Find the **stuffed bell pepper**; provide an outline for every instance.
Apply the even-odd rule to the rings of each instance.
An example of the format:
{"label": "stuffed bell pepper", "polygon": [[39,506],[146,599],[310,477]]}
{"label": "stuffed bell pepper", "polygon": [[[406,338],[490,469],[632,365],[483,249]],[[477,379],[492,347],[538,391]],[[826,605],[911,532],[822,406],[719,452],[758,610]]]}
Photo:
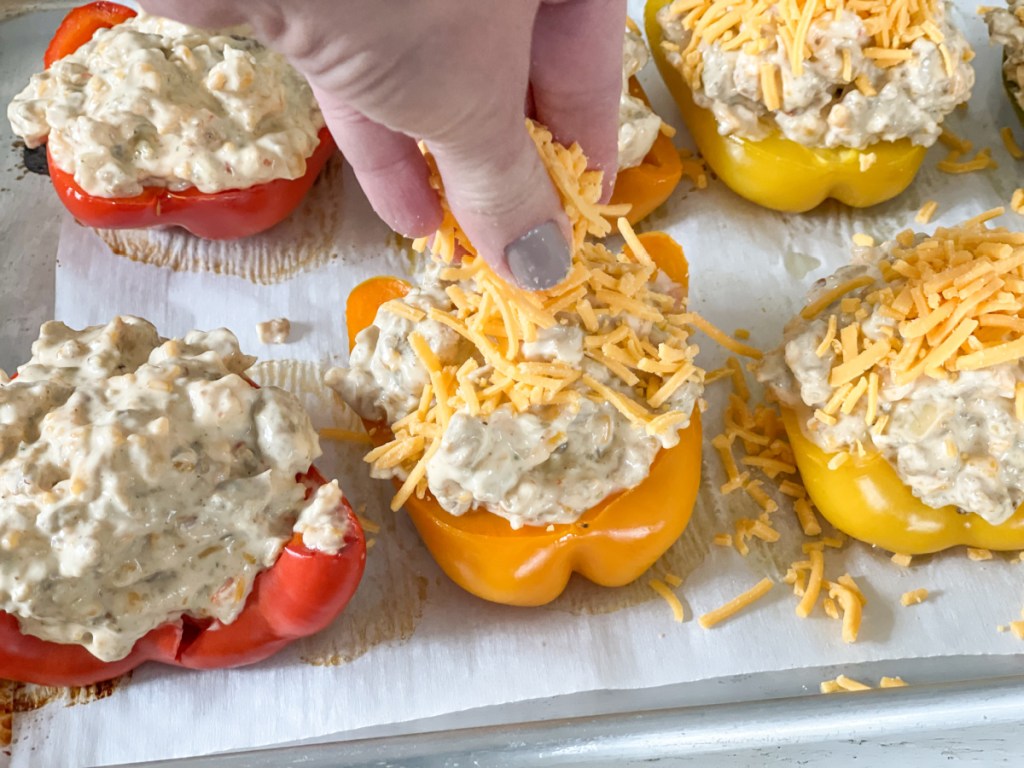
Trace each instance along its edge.
{"label": "stuffed bell pepper", "polygon": [[667,200],[682,178],[682,164],[678,153],[659,116],[654,113],[637,77],[651,57],[636,25],[630,20],[625,33],[623,55],[623,87],[620,99],[618,142],[618,173],[611,203],[615,205],[627,203],[630,207],[626,217],[631,224],[639,222]]}
{"label": "stuffed bell pepper", "polygon": [[894,198],[912,182],[927,148],[938,139],[943,118],[969,98],[974,79],[971,47],[952,23],[946,0],[922,0],[894,10],[894,4],[875,0],[845,5],[816,0],[790,2],[747,0],[649,0],[646,13],[647,32],[655,59],[705,160],[726,185],[742,196],[767,208],[792,212],[809,211],[829,197],[860,208]]}
{"label": "stuffed bell pepper", "polygon": [[1024,93],[1021,88],[1024,81],[1024,2],[1020,0],[1009,0],[1007,8],[988,7],[985,16],[992,42],[1004,45],[1002,74],[1004,87],[1019,119],[1024,123]]}
{"label": "stuffed bell pepper", "polygon": [[14,132],[31,148],[46,144],[53,187],[66,207],[81,223],[102,228],[136,228],[180,226],[203,238],[222,239],[245,237],[267,229],[282,221],[299,205],[335,148],[309,84],[282,57],[249,38],[229,32],[205,31],[108,2],[97,2],[71,10],[47,49],[44,72],[34,75],[6,111]]}
{"label": "stuffed bell pepper", "polygon": [[900,554],[925,554],[960,545],[997,550],[1024,549],[1024,253],[1024,234],[986,227],[983,216],[952,229],[940,229],[928,237],[905,232],[884,245],[856,249],[854,266],[844,267],[812,290],[806,308],[786,326],[783,345],[767,358],[759,376],[783,407],[784,421],[806,489],[823,515],[836,527],[858,539]]}
{"label": "stuffed bell pepper", "polygon": [[[618,255],[599,243],[583,242],[584,234],[604,236],[608,226],[599,213],[600,173],[587,172],[579,148],[558,147],[546,131],[534,129],[534,137],[549,168],[559,162],[567,172],[552,175],[556,184],[570,184],[580,217],[572,269],[563,284],[532,294],[507,285],[476,255],[449,214],[434,241],[434,254],[414,287],[386,277],[370,280],[348,298],[347,317],[352,346],[348,367],[329,370],[326,382],[364,418],[377,445],[366,457],[374,476],[395,480],[394,509],[404,505],[435,560],[456,583],[477,596],[500,603],[527,606],[547,604],[562,592],[574,571],[599,584],[616,587],[637,579],[679,537],[691,515],[700,475],[701,437],[698,403],[704,386],[686,314],[687,263],[679,246],[663,233],[635,236],[624,218],[619,223],[627,247]],[[457,265],[450,257],[461,248],[466,254]]]}
{"label": "stuffed bell pepper", "polygon": [[320,453],[317,435],[297,398],[281,389],[256,387],[245,374],[255,359],[241,353],[230,331],[191,332],[181,339],[162,339],[151,324],[138,318],[120,317],[107,324],[76,331],[58,322],[44,324],[29,361],[14,378],[0,383],[3,423],[0,427],[0,678],[50,685],[84,685],[117,676],[148,660],[190,668],[230,667],[263,660],[297,638],[313,634],[330,624],[350,599],[362,575],[366,553],[362,532],[336,481],[327,483],[310,464]]}

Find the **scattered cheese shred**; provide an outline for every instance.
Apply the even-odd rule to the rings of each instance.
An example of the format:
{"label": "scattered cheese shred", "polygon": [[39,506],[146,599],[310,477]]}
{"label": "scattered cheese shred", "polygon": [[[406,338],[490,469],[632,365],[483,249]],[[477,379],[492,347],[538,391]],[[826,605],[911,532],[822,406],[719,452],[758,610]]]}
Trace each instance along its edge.
{"label": "scattered cheese shred", "polygon": [[698,618],[700,626],[705,629],[709,629],[731,617],[764,597],[773,587],[775,583],[773,579],[765,577],[750,589],[734,598],[718,608],[704,614]]}
{"label": "scattered cheese shred", "polygon": [[1017,639],[1024,640],[1024,620],[1017,620],[1015,621],[1011,621],[1009,625],[1010,630]]}
{"label": "scattered cheese shred", "polygon": [[863,606],[857,594],[849,588],[838,583],[830,582],[828,596],[837,600],[843,613],[842,622],[842,638],[844,642],[849,643],[856,642],[859,632],[862,619],[862,610]]}
{"label": "scattered cheese shred", "polygon": [[673,588],[677,588],[682,585],[683,579],[679,576],[670,572],[666,572],[663,577],[663,580]]}
{"label": "scattered cheese shred", "polygon": [[889,676],[883,676],[880,680],[879,688],[887,688],[906,687],[907,685],[905,681],[899,676],[887,677]]}
{"label": "scattered cheese shred", "polygon": [[362,528],[367,532],[371,534],[379,534],[381,529],[380,525],[368,519],[362,515],[357,515],[357,520]]}
{"label": "scattered cheese shred", "polygon": [[923,588],[919,588],[914,590],[909,591],[902,594],[900,600],[901,605],[905,607],[922,603],[926,600],[929,594],[928,590]]}
{"label": "scattered cheese shred", "polygon": [[925,225],[931,221],[938,209],[938,202],[934,200],[929,200],[922,205],[915,217],[915,221],[920,224]]}
{"label": "scattered cheese shred", "polygon": [[986,148],[981,150],[972,158],[968,160],[959,160],[959,153],[955,152],[937,164],[937,168],[944,173],[956,175],[969,173],[998,168],[998,163],[992,158],[990,149]]}
{"label": "scattered cheese shred", "polygon": [[664,599],[671,609],[673,613],[674,620],[678,623],[682,623],[685,617],[684,607],[678,597],[664,581],[656,578],[651,578],[648,583],[651,589]]}
{"label": "scattered cheese shred", "polygon": [[811,566],[810,573],[804,595],[796,608],[796,614],[802,618],[808,617],[818,599],[823,581],[824,569],[824,558],[821,550],[810,550],[809,555]]}
{"label": "scattered cheese shred", "polygon": [[859,691],[870,690],[871,687],[857,680],[850,678],[845,675],[839,675],[836,679],[836,683],[842,690],[851,691]]}
{"label": "scattered cheese shred", "polygon": [[981,548],[967,547],[966,549],[968,558],[974,562],[991,560],[994,556],[990,550]]}
{"label": "scattered cheese shred", "polygon": [[[819,688],[822,694],[834,693],[844,691],[848,692],[872,690],[871,686],[857,680],[851,678],[845,675],[839,675],[835,679],[821,682]],[[906,687],[906,684],[901,677],[882,676],[880,679],[878,687],[883,689],[901,687]]]}
{"label": "scattered cheese shred", "polygon": [[1024,152],[1019,145],[1013,133],[1012,129],[1008,126],[1004,126],[1000,131],[1000,135],[1007,151],[1013,159],[1017,160],[1024,159]]}

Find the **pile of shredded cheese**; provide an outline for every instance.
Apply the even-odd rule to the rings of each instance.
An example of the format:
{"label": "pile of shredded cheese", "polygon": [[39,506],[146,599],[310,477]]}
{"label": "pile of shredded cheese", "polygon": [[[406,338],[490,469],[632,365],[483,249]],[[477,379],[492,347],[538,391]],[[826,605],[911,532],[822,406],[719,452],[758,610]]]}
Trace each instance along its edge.
{"label": "pile of shredded cheese", "polygon": [[[824,533],[808,494],[800,479],[793,452],[780,416],[775,407],[759,403],[751,406],[749,389],[738,360],[731,357],[723,369],[709,372],[707,378],[729,378],[733,387],[724,415],[724,431],[711,440],[726,474],[726,480],[719,488],[724,496],[742,489],[761,510],[756,519],[741,517],[734,521],[734,532],[717,534],[712,542],[718,546],[733,546],[740,555],[745,556],[750,552],[749,541],[753,538],[772,545],[783,537],[771,521],[780,506],[765,489],[764,482],[772,484],[779,497],[789,497],[801,530],[807,540],[801,544],[805,557],[790,564],[782,582],[791,585],[798,600],[795,611],[800,618],[808,618],[818,604],[828,617],[842,621],[842,637],[845,642],[853,643],[858,638],[866,597],[849,573],[832,580],[826,578],[825,550],[842,548],[846,542],[846,535]],[[738,463],[735,450],[741,454]]]}
{"label": "pile of shredded cheese", "polygon": [[[814,414],[819,423],[834,425],[839,414],[850,415],[862,404],[865,422],[875,435],[883,433],[887,419],[879,410],[879,388],[889,381],[898,386],[908,385],[923,376],[944,380],[963,372],[983,369],[1024,359],[1024,234],[986,227],[986,222],[1004,212],[999,208],[985,213],[957,227],[937,230],[934,235],[920,240],[910,231],[899,233],[890,254],[878,263],[882,280],[864,274],[830,289],[802,311],[802,318],[811,320],[833,305],[826,335],[816,352],[820,358],[831,349],[836,355],[828,377],[833,396]],[[860,323],[877,311],[895,322],[881,328],[881,338],[865,339]],[[1024,389],[1017,387],[1017,415],[1024,420]],[[840,465],[850,454],[840,452],[832,460]],[[863,297],[843,298],[857,290]],[[856,446],[859,455],[865,451],[862,445]]]}
{"label": "pile of shredded cheese", "polygon": [[[798,77],[802,74],[803,62],[812,57],[812,51],[807,41],[808,32],[816,21],[840,18],[844,12],[853,12],[862,19],[866,33],[872,38],[871,45],[864,49],[864,55],[881,68],[896,66],[914,57],[910,48],[916,40],[924,38],[935,43],[943,57],[946,70],[951,73],[956,67],[944,42],[944,36],[936,20],[940,16],[942,0],[764,0],[675,0],[667,10],[670,17],[679,20],[684,30],[691,33],[685,49],[666,41],[665,48],[679,54],[682,61],[682,74],[692,88],[699,88],[703,65],[701,45],[718,44],[723,51],[739,51],[756,56],[780,44],[783,48],[793,72]],[[761,68],[760,77],[766,105],[771,109],[778,109],[781,84],[777,66],[767,61]],[[858,78],[857,86],[869,96],[875,95],[867,78]],[[850,55],[844,50],[844,69],[849,72],[852,66]]]}
{"label": "pile of shredded cheese", "polygon": [[[427,491],[426,464],[438,449],[453,414],[463,409],[471,415],[486,415],[507,404],[517,414],[536,406],[573,406],[582,396],[610,403],[633,424],[653,436],[684,428],[692,415],[665,407],[675,392],[687,382],[702,383],[704,373],[693,361],[699,349],[691,343],[689,325],[716,331],[698,317],[682,310],[676,297],[655,291],[651,282],[659,270],[623,217],[617,223],[628,248],[616,254],[601,244],[585,241],[587,235],[602,237],[611,231],[606,216],[626,212],[620,208],[599,205],[601,173],[587,170],[587,161],[577,144],[567,148],[554,142],[549,132],[531,123],[531,134],[555,184],[574,231],[575,245],[570,274],[559,286],[535,294],[512,287],[492,271],[483,258],[479,258],[444,202],[444,222],[429,246],[433,256],[448,265],[439,273],[454,308],[445,312],[434,307],[428,313],[397,300],[383,304],[381,309],[418,322],[428,317],[454,331],[473,346],[474,354],[459,365],[443,365],[421,336],[411,333],[409,341],[430,377],[421,393],[419,408],[391,426],[394,438],[368,453],[365,460],[381,471],[401,467],[407,478],[391,504],[396,511],[413,493],[422,498]],[[557,326],[567,313],[578,319],[585,331],[585,354],[616,376],[623,386],[614,389],[566,363],[528,361],[523,354],[523,343],[537,340],[539,331]],[[656,329],[667,341],[653,342],[649,329]],[[427,239],[416,242],[419,251],[428,247]],[[432,183],[443,193],[437,173]],[[637,319],[643,321],[640,332],[633,329]]]}

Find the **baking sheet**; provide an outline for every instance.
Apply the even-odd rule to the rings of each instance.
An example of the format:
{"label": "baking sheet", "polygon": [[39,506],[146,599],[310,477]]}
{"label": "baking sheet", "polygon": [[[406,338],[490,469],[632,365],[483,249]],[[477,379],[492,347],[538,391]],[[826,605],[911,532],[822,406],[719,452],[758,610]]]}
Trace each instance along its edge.
{"label": "baking sheet", "polygon": [[[749,558],[709,545],[713,532],[731,529],[733,518],[756,514],[755,506],[737,495],[722,500],[706,489],[716,487],[722,474],[708,445],[705,489],[690,529],[656,569],[686,577],[679,591],[689,619],[679,626],[644,582],[613,592],[574,582],[565,596],[544,609],[520,610],[482,603],[450,585],[420,547],[407,520],[386,511],[391,488],[365,480],[357,446],[329,444],[321,468],[340,477],[354,504],[383,526],[369,559],[367,578],[351,606],[332,629],[252,669],[196,674],[147,666],[101,701],[74,707],[49,706],[16,716],[12,764],[57,766],[135,761],[273,744],[518,702],[614,690],[623,710],[654,688],[789,669],[815,669],[863,662],[892,663],[892,675],[914,658],[960,657],[951,670],[969,671],[971,654],[1016,654],[1021,642],[994,629],[1019,615],[1023,566],[1001,557],[986,563],[968,562],[961,552],[924,559],[906,571],[894,567],[883,554],[855,544],[827,558],[829,577],[849,570],[870,599],[858,644],[842,644],[838,624],[819,613],[804,622],[792,615],[796,599],[780,584],[753,611],[709,632],[692,619],[768,575],[778,578],[799,552],[800,535],[786,513],[777,514],[785,539],[775,546],[753,542]],[[55,316],[74,326],[106,321],[116,311],[147,315],[166,335],[227,324],[237,332],[246,350],[276,362],[261,369],[267,379],[296,388],[308,401],[319,426],[351,424],[351,415],[314,386],[319,371],[344,357],[343,302],[348,290],[371,273],[409,271],[409,252],[375,219],[346,168],[319,185],[339,197],[342,216],[332,227],[328,257],[299,265],[291,279],[262,281],[204,271],[174,271],[116,256],[96,234],[64,220],[56,273]],[[808,285],[846,261],[850,235],[864,231],[881,240],[907,227],[925,199],[940,202],[935,224],[950,224],[1008,200],[1020,175],[997,135],[1001,125],[1017,125],[998,81],[998,51],[989,48],[973,2],[958,3],[961,24],[976,46],[978,81],[968,113],[955,115],[948,124],[980,146],[992,146],[1000,170],[951,178],[934,169],[944,150],[933,149],[916,184],[896,201],[864,213],[830,205],[805,216],[772,215],[738,199],[716,182],[702,191],[681,189],[644,227],[665,229],[682,242],[690,258],[692,307],[726,329],[750,328],[759,347],[771,346]],[[254,323],[280,315],[289,316],[297,328],[295,342],[271,348],[258,344]],[[675,110],[650,67],[644,82],[660,113],[674,120]],[[714,384],[705,423],[709,437],[719,429],[723,384]],[[899,594],[922,585],[932,591],[928,603],[900,608]],[[702,362],[709,370],[723,362],[722,354],[705,340]],[[286,253],[290,240],[270,237],[262,247]]]}

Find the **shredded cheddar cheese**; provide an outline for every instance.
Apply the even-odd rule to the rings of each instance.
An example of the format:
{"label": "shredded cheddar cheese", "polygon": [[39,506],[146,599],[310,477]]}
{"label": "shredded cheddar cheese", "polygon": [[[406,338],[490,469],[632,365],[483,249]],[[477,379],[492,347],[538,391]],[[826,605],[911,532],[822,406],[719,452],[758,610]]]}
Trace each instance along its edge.
{"label": "shredded cheddar cheese", "polygon": [[1024,152],[1018,143],[1013,133],[1012,129],[1008,126],[1004,126],[1000,131],[1000,135],[1007,151],[1013,159],[1018,160],[1024,159]]}
{"label": "shredded cheddar cheese", "polygon": [[1024,188],[1017,188],[1012,194],[1010,204],[1011,210],[1019,215],[1024,215]]}
{"label": "shredded cheddar cheese", "polygon": [[905,568],[910,566],[912,562],[912,556],[907,554],[894,553],[889,560],[898,566]]}
{"label": "shredded cheddar cheese", "polygon": [[[848,692],[872,690],[871,686],[860,681],[841,674],[834,679],[821,682],[819,688],[822,694],[841,692]],[[890,688],[903,687],[907,685],[900,676],[884,676],[880,678],[878,687],[883,689]]]}
{"label": "shredded cheddar cheese", "polygon": [[915,221],[920,224],[925,225],[931,221],[938,209],[938,202],[934,200],[929,200],[922,205],[915,217]]}
{"label": "shredded cheddar cheese", "polygon": [[856,642],[859,632],[862,619],[862,610],[863,606],[857,594],[847,586],[834,582],[829,582],[829,597],[837,600],[842,611],[842,638],[845,643],[852,643]]}
{"label": "shredded cheddar cheese", "polygon": [[937,168],[941,171],[948,174],[957,175],[998,168],[998,164],[991,156],[990,148],[984,148],[973,157],[967,160],[961,160],[959,152],[955,150],[937,164]]}
{"label": "shredded cheddar cheese", "polygon": [[[425,312],[396,298],[381,308],[417,322],[426,318],[446,327],[462,338],[472,352],[456,364],[439,359],[421,334],[410,332],[409,343],[428,379],[421,392],[419,408],[391,426],[393,439],[369,452],[364,459],[376,469],[397,472],[406,479],[391,503],[395,511],[414,493],[421,499],[427,492],[426,466],[439,447],[454,413],[463,412],[484,417],[505,406],[517,413],[543,406],[574,407],[584,396],[609,403],[635,426],[653,437],[684,428],[691,414],[671,409],[672,397],[685,385],[702,383],[704,374],[693,362],[699,348],[690,341],[690,323],[714,337],[725,334],[686,310],[682,298],[658,292],[653,281],[659,270],[624,217],[628,207],[601,205],[601,172],[587,170],[587,160],[577,144],[567,148],[556,143],[547,129],[528,121],[530,133],[559,194],[573,230],[572,265],[566,280],[552,289],[531,293],[504,282],[475,251],[449,209],[436,169],[430,181],[440,194],[444,220],[433,238],[414,242],[416,250],[427,250],[442,267],[439,274],[452,308],[431,307]],[[541,333],[565,322],[568,315],[585,329],[584,355],[607,371],[615,386],[561,361],[539,362],[526,358],[524,346],[539,339]],[[610,217],[615,219],[626,246],[620,254],[586,238],[603,237],[611,231]]]}
{"label": "shredded cheddar cheese", "polygon": [[929,593],[927,589],[921,588],[909,591],[902,594],[900,600],[901,605],[905,607],[922,603],[927,599]]}
{"label": "shredded cheddar cheese", "polygon": [[[808,320],[828,311],[828,328],[816,351],[822,356],[835,351],[828,382],[833,396],[813,414],[816,420],[831,427],[839,414],[864,413],[865,422],[877,434],[885,428],[879,410],[879,390],[883,382],[906,386],[922,376],[939,378],[1020,360],[1024,355],[1024,235],[986,226],[987,220],[1003,212],[996,208],[958,227],[938,229],[932,237],[918,237],[902,232],[878,266],[880,277],[861,276],[831,288],[809,304],[801,314]],[[887,332],[874,338],[865,335],[860,321],[871,313],[893,321]],[[831,459],[836,466],[847,460],[841,451]]]}
{"label": "shredded cheddar cheese", "polygon": [[775,582],[770,577],[765,577],[750,589],[734,598],[718,608],[708,612],[699,617],[698,622],[702,628],[709,629],[731,617],[764,597],[773,587]]}
{"label": "shredded cheddar cheese", "polygon": [[662,597],[672,610],[674,620],[678,623],[682,623],[685,617],[684,609],[681,602],[677,596],[667,584],[660,579],[653,578],[648,581],[649,587],[660,596]]}
{"label": "shredded cheddar cheese", "polygon": [[[679,19],[683,29],[692,33],[685,47],[678,50],[682,63],[682,74],[692,87],[698,86],[702,70],[701,45],[720,44],[724,51],[742,50],[748,53],[759,53],[767,49],[772,41],[779,40],[794,74],[800,77],[804,62],[813,55],[808,36],[815,21],[832,19],[844,9],[855,12],[862,20],[872,43],[864,49],[864,55],[881,67],[894,67],[912,56],[911,46],[917,39],[930,39],[944,49],[942,34],[935,21],[940,10],[938,0],[899,0],[892,2],[877,0],[786,0],[780,3],[763,0],[675,0],[668,9],[669,16]],[[771,64],[760,68],[760,83],[766,105],[778,99],[779,86],[777,69]],[[846,59],[844,69],[850,73],[852,64]],[[870,88],[870,84],[865,83],[859,86]]]}

